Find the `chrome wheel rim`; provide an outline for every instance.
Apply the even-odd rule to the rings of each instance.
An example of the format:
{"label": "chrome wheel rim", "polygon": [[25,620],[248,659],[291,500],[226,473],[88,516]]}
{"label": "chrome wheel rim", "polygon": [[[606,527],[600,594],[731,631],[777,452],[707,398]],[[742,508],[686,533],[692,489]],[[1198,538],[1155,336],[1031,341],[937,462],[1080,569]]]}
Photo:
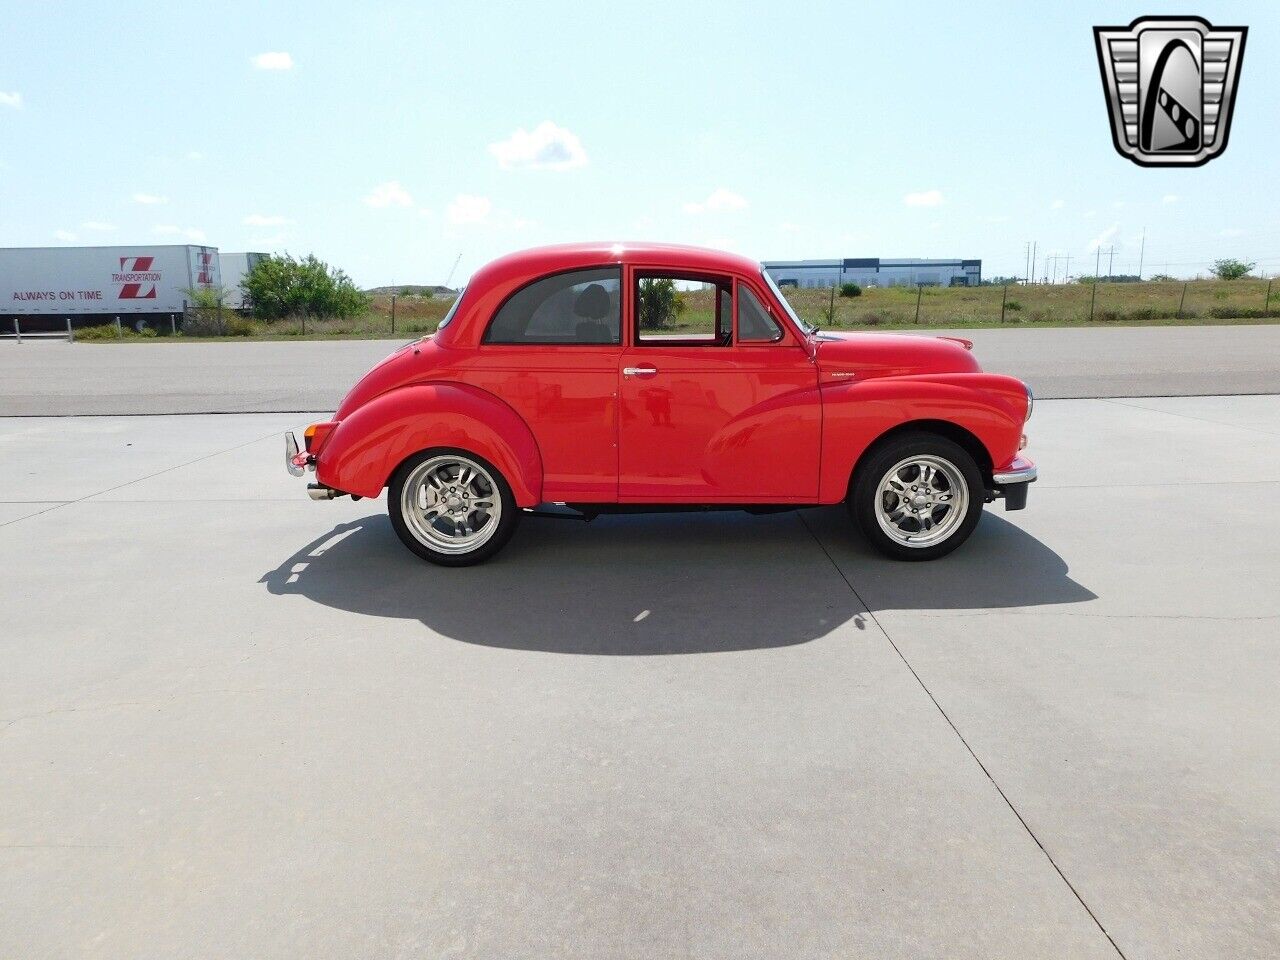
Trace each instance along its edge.
{"label": "chrome wheel rim", "polygon": [[911,548],[924,548],[943,542],[956,532],[962,523],[967,512],[969,496],[967,483],[958,467],[943,458],[930,455],[916,455],[900,461],[884,474],[877,488],[876,503],[876,518],[881,529],[896,542]]}
{"label": "chrome wheel rim", "polygon": [[478,549],[494,535],[501,519],[502,505],[497,484],[488,470],[475,461],[461,455],[441,455],[427,460],[415,467],[404,484],[401,494],[401,512],[407,527],[419,541],[434,551],[446,554],[464,554]]}

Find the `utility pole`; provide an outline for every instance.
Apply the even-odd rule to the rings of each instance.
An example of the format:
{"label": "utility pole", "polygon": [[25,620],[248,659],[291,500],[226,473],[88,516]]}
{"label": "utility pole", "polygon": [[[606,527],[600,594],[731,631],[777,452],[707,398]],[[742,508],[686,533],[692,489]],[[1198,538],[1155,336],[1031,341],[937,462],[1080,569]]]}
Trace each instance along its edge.
{"label": "utility pole", "polygon": [[1064,271],[1064,283],[1069,282],[1069,270],[1071,255],[1067,254],[1065,257],[1066,263]]}
{"label": "utility pole", "polygon": [[1034,277],[1036,268],[1037,250],[1038,242],[1033,242],[1031,261],[1031,266],[1029,276],[1029,282],[1031,282],[1031,277]]}
{"label": "utility pole", "polygon": [[1095,272],[1095,284],[1098,279],[1100,274],[1100,259],[1101,249],[1099,244],[1096,251]]}
{"label": "utility pole", "polygon": [[1140,248],[1140,259],[1138,273],[1138,278],[1140,282],[1142,280],[1145,249],[1145,226],[1142,232]]}
{"label": "utility pole", "polygon": [[1109,272],[1108,277],[1110,283],[1113,279],[1114,245],[1112,245],[1109,251]]}

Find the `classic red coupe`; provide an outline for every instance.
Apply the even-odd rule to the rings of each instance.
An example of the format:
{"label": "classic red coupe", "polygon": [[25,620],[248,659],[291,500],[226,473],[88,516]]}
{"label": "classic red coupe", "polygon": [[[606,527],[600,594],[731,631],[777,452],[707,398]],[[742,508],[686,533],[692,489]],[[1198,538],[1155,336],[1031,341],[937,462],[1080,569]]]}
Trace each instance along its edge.
{"label": "classic red coupe", "polygon": [[294,475],[317,472],[308,492],[315,499],[375,497],[387,488],[390,520],[405,546],[426,560],[451,567],[479,563],[505,545],[523,512],[591,518],[607,512],[731,509],[764,512],[844,502],[870,543],[894,559],[921,560],[947,555],[971,535],[985,503],[1002,497],[1007,510],[1023,509],[1037,467],[1019,454],[1034,401],[1029,387],[1014,377],[982,372],[966,341],[957,338],[823,331],[799,318],[760,263],[729,253],[678,245],[625,243],[551,246],[504,256],[478,271],[433,334],[407,345],[370,370],[343,399],[332,420],[307,427],[304,448],[286,434],[286,465]]}

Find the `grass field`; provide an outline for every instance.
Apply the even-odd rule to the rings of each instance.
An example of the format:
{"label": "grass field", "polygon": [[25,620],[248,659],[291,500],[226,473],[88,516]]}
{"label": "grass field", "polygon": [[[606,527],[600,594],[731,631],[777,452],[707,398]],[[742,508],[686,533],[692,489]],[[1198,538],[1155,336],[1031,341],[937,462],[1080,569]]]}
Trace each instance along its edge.
{"label": "grass field", "polygon": [[[1244,279],[1232,281],[1101,283],[1095,286],[1086,284],[996,287],[865,288],[859,297],[834,297],[834,318],[827,315],[832,303],[830,289],[787,289],[783,291],[798,315],[820,327],[856,330],[1050,326],[1161,325],[1271,323],[1280,321],[1280,285],[1264,280]],[[369,313],[345,320],[287,320],[241,324],[247,335],[200,339],[337,339],[406,338],[434,331],[451,304],[451,300],[425,297],[397,297],[393,330],[390,296],[375,295]],[[675,332],[710,329],[712,291],[685,291],[686,310],[670,329]],[[172,340],[162,334],[154,342]],[[127,332],[125,340],[141,339]],[[114,342],[113,332],[102,342]]]}

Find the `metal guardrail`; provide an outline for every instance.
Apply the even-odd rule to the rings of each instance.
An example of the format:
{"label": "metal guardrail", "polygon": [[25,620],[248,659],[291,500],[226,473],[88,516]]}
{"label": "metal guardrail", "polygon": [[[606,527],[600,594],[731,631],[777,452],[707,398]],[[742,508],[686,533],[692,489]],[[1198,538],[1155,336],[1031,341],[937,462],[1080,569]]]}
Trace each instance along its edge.
{"label": "metal guardrail", "polygon": [[21,328],[20,318],[13,318],[12,332],[4,331],[0,333],[0,339],[11,340],[20,345],[25,339],[34,340],[51,340],[64,341],[72,344],[75,340],[74,330],[70,318],[66,318],[66,331],[28,331],[24,332]]}

